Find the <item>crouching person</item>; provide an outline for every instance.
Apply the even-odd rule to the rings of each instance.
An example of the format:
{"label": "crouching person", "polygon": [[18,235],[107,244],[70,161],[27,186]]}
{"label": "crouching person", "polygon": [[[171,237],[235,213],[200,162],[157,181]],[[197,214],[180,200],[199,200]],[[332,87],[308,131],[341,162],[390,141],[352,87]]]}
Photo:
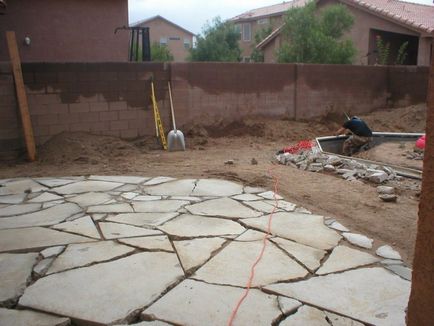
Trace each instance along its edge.
{"label": "crouching person", "polygon": [[336,132],[336,136],[344,134],[351,132],[350,137],[344,141],[343,148],[343,155],[350,156],[359,151],[361,147],[367,144],[372,141],[372,131],[364,121],[355,116],[345,122],[340,129]]}

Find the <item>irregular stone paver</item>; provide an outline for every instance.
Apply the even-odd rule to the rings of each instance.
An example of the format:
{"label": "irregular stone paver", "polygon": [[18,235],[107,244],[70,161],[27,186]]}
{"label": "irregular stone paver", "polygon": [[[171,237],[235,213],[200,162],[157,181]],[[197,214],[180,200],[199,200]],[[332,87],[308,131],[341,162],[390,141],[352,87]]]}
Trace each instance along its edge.
{"label": "irregular stone paver", "polygon": [[0,218],[0,229],[11,228],[17,228],[37,226],[47,226],[51,225],[56,224],[63,221],[67,218],[81,211],[81,208],[75,204],[71,203],[66,203],[60,205],[54,206],[47,209],[36,212],[12,217]]}
{"label": "irregular stone paver", "polygon": [[328,226],[336,230],[344,232],[349,232],[349,229],[342,225],[341,223],[335,221],[333,222]]}
{"label": "irregular stone paver", "polygon": [[213,179],[201,179],[197,182],[197,186],[194,189],[192,193],[193,196],[231,196],[243,193],[243,187],[239,184],[230,181]]}
{"label": "irregular stone paver", "polygon": [[404,263],[400,260],[386,259],[385,259],[381,261],[382,264],[387,265],[400,265]]}
{"label": "irregular stone paver", "polygon": [[91,214],[93,220],[96,221],[100,221],[107,217],[109,215],[101,213],[96,213],[98,214]]}
{"label": "irregular stone paver", "polygon": [[146,195],[142,196],[138,196],[134,198],[134,201],[146,201],[161,200],[162,198],[162,196]]}
{"label": "irregular stone paver", "polygon": [[180,208],[185,205],[190,203],[188,201],[174,200],[160,200],[156,201],[134,202],[132,204],[135,212],[152,212],[156,213],[175,212]]}
{"label": "irregular stone paver", "polygon": [[161,184],[164,183],[175,180],[177,179],[170,177],[159,176],[161,177],[156,177],[144,183],[144,185],[148,186]]}
{"label": "irregular stone paver", "polygon": [[[410,290],[410,283],[388,272],[382,268],[362,268],[356,270],[335,274],[330,274],[326,276],[315,277],[308,280],[289,284],[274,284],[266,287],[266,289],[291,297],[313,305],[369,323],[376,325],[405,325],[405,310],[408,301]],[[350,304],[355,301],[358,304]]]}
{"label": "irregular stone paver", "polygon": [[105,193],[89,192],[87,192],[80,195],[69,198],[68,197],[68,201],[73,202],[81,206],[81,207],[85,207],[93,205],[99,205],[107,202],[111,200],[112,198],[111,196]]}
{"label": "irregular stone paver", "polygon": [[191,213],[196,215],[217,216],[232,218],[242,218],[257,217],[262,215],[262,213],[253,210],[249,208],[244,206],[237,201],[229,198],[219,198],[187,206],[186,205],[186,209]]}
{"label": "irregular stone paver", "polygon": [[29,204],[12,205],[2,208],[0,208],[0,217],[18,215],[33,212],[40,210],[41,206],[41,204],[33,203]]}
{"label": "irregular stone paver", "polygon": [[142,190],[138,189],[139,185],[135,184],[126,184],[120,187],[115,189],[115,191],[120,193],[127,192],[133,192],[140,191]]}
{"label": "irregular stone paver", "polygon": [[349,269],[361,266],[372,264],[379,261],[376,257],[364,252],[344,246],[336,246],[333,250],[329,258],[315,274],[321,275]]}
{"label": "irregular stone paver", "polygon": [[174,251],[168,237],[164,235],[165,236],[151,236],[134,238],[118,239],[118,241],[125,244],[143,249],[150,250],[160,250],[172,252]]}
{"label": "irregular stone paver", "polygon": [[37,183],[30,179],[24,179],[20,180],[16,180],[10,181],[5,183],[3,187],[0,187],[0,195],[7,195],[22,194],[28,192],[37,192],[42,191],[48,189],[38,183]]}
{"label": "irregular stone paver", "polygon": [[88,213],[132,213],[133,209],[130,204],[124,203],[112,203],[114,204],[109,204],[93,206],[89,206],[87,210]]}
{"label": "irregular stone paver", "polygon": [[74,179],[58,179],[40,178],[36,178],[38,179],[34,179],[34,180],[43,185],[50,188],[61,186],[79,181],[80,180]]}
{"label": "irregular stone paver", "polygon": [[59,201],[54,201],[46,202],[42,204],[42,208],[45,209],[58,205],[65,203],[65,201],[63,200],[57,200]]}
{"label": "irregular stone paver", "polygon": [[151,178],[146,177],[132,176],[106,176],[92,175],[87,179],[92,180],[106,181],[111,182],[122,183],[139,184],[150,179]]}
{"label": "irregular stone paver", "polygon": [[64,252],[59,256],[56,259],[49,269],[48,274],[54,273],[70,269],[88,265],[92,263],[100,262],[110,260],[125,255],[134,251],[134,248],[119,244],[112,241],[99,241],[101,242],[96,242],[68,245]]}
{"label": "irregular stone paver", "polygon": [[180,214],[177,213],[172,213],[129,213],[113,215],[110,216],[105,220],[115,222],[127,224],[139,226],[157,226],[162,224],[172,219]]}
{"label": "irregular stone paver", "polygon": [[231,197],[236,200],[243,201],[248,201],[263,200],[263,198],[253,194],[248,194],[242,194]]}
{"label": "irregular stone paver", "polygon": [[23,202],[26,196],[25,192],[20,194],[11,195],[1,196],[0,197],[0,204],[18,204]]}
{"label": "irregular stone paver", "polygon": [[64,250],[65,246],[53,246],[55,247],[51,247],[43,250],[39,253],[41,254],[43,258],[48,258],[53,256],[57,256],[59,254]]}
{"label": "irregular stone paver", "polygon": [[42,202],[46,202],[56,200],[63,200],[63,197],[53,194],[45,192],[44,193],[28,201],[31,202],[39,203]]}
{"label": "irregular stone paver", "polygon": [[205,238],[201,239],[197,239],[181,241],[174,241],[174,245],[179,258],[184,269],[186,271],[199,266],[203,264],[207,260],[211,257],[211,254],[222,246],[222,244],[226,242],[226,240],[219,238]]}
{"label": "irregular stone paver", "polygon": [[319,267],[322,259],[325,255],[326,251],[315,248],[297,243],[292,241],[277,237],[271,240],[287,252],[294,257],[311,271],[313,271]]}
{"label": "irregular stone paver", "polygon": [[282,311],[284,314],[288,314],[292,312],[298,308],[303,304],[297,300],[289,298],[283,297],[284,296],[279,296],[278,299],[279,306]]}
{"label": "irregular stone paver", "polygon": [[43,276],[46,272],[52,263],[54,259],[53,257],[51,258],[47,258],[40,261],[38,263],[33,269],[33,272],[39,276]]}
{"label": "irregular stone paver", "polygon": [[388,259],[392,259],[401,260],[401,255],[390,246],[389,245],[385,245],[380,247],[376,250],[376,254],[381,257]]}
{"label": "irregular stone paver", "polygon": [[221,219],[204,217],[195,215],[183,214],[159,227],[159,229],[169,234],[184,237],[213,236],[237,234],[237,235],[245,231],[244,227],[237,223],[232,221]]}
{"label": "irregular stone paver", "polygon": [[373,239],[371,239],[363,235],[345,232],[345,233],[342,234],[346,240],[350,242],[351,244],[364,248],[371,249],[372,247]]}
{"label": "irregular stone paver", "polygon": [[278,209],[274,207],[274,205],[269,204],[264,201],[251,201],[249,202],[245,202],[245,205],[249,206],[254,209],[261,212],[266,213],[272,213],[272,212],[277,210]]}
{"label": "irregular stone paver", "polygon": [[0,308],[0,325],[19,326],[30,326],[28,325],[37,326],[66,326],[70,325],[70,319],[63,317],[59,317],[33,311],[27,310],[14,310],[10,309]]}
{"label": "irregular stone paver", "polygon": [[390,264],[385,266],[386,268],[399,276],[406,280],[411,281],[412,271],[410,268],[400,265],[399,265]]}
{"label": "irregular stone paver", "polygon": [[276,194],[272,191],[267,191],[265,192],[259,193],[258,196],[260,196],[266,199],[273,200],[281,200],[284,198],[277,194]]}
{"label": "irregular stone paver", "polygon": [[[330,249],[337,245],[341,237],[338,233],[330,229],[324,225],[322,216],[316,215],[311,215],[299,213],[279,212],[273,215],[271,231],[272,234],[310,246],[320,249]],[[258,218],[244,219],[243,222],[250,226],[266,231],[268,224],[269,216],[265,216]]]}
{"label": "irregular stone paver", "polygon": [[92,322],[106,324],[125,321],[127,316],[135,310],[148,305],[160,295],[164,290],[184,275],[175,254],[160,252],[146,252],[137,254],[111,262],[104,263],[72,270],[42,278],[26,289],[24,294],[19,301],[19,305],[57,314],[69,316],[73,319],[78,319],[88,323]]}
{"label": "irregular stone paver", "polygon": [[[291,212],[295,211],[296,207],[296,205],[292,203],[282,200],[278,200],[277,202],[277,208],[282,209],[286,211]],[[263,202],[265,202],[273,206],[273,208],[276,204],[276,202],[273,200],[266,200]]]}
{"label": "irregular stone paver", "polygon": [[[143,312],[143,316],[151,316],[181,325],[201,326],[204,325],[225,325],[228,321],[235,304],[239,299],[243,293],[243,289],[225,286],[213,285],[186,279],[167,294]],[[268,295],[253,288],[239,310],[234,325],[271,325],[272,321],[278,317],[281,313],[277,304],[277,298],[272,295]]]}
{"label": "irregular stone paver", "polygon": [[365,325],[357,321],[344,317],[338,315],[330,312],[325,311],[325,313],[328,318],[333,326],[363,326]]}
{"label": "irregular stone paver", "polygon": [[171,181],[173,182],[159,184],[154,186],[146,187],[145,192],[150,195],[178,196],[191,196],[192,192],[196,185],[197,179],[182,179],[184,180]]}
{"label": "irregular stone paver", "polygon": [[30,276],[38,255],[34,253],[29,253],[25,254],[0,254],[0,303],[4,306],[11,306],[19,296],[23,293],[26,286],[27,280]]}
{"label": "irregular stone paver", "polygon": [[60,187],[52,188],[52,191],[56,192],[56,193],[65,195],[68,194],[77,194],[91,192],[109,191],[121,186],[122,186],[122,183],[111,182],[99,181],[79,181],[74,183],[65,185]]}
{"label": "irregular stone paver", "polygon": [[121,196],[122,197],[128,200],[130,200],[138,196],[139,194],[140,193],[132,192],[124,192],[126,193],[122,193]]}
{"label": "irregular stone paver", "polygon": [[318,326],[330,326],[326,319],[326,316],[324,312],[318,309],[308,306],[304,305],[299,308],[295,314],[291,315],[284,320],[279,324],[282,326],[297,326],[301,325]]}
{"label": "irregular stone paver", "polygon": [[[197,271],[193,276],[193,278],[216,284],[226,284],[238,286],[245,286],[249,276],[251,266],[255,261],[262,248],[262,240],[255,242],[232,242],[221,251]],[[286,255],[272,244],[268,241],[266,252],[262,259],[256,267],[255,276],[251,286],[261,286],[279,281],[283,281],[300,278],[307,275],[308,271]]]}
{"label": "irregular stone paver", "polygon": [[198,197],[186,196],[173,196],[169,198],[172,200],[180,200],[192,202],[198,202],[202,201],[202,199]]}
{"label": "irregular stone paver", "polygon": [[100,222],[99,225],[105,239],[113,239],[131,237],[143,236],[152,235],[159,235],[163,234],[160,231],[154,230],[122,224],[117,223],[105,222]]}
{"label": "irregular stone paver", "polygon": [[32,227],[32,228],[1,230],[0,231],[0,252],[28,249],[38,249],[52,246],[92,241],[93,240],[89,238],[49,229],[38,227]]}
{"label": "irregular stone paver", "polygon": [[93,238],[100,239],[100,235],[93,222],[90,216],[85,216],[74,220],[66,222],[52,226],[52,228],[63,231],[65,231]]}
{"label": "irregular stone paver", "polygon": [[[250,229],[246,229],[248,230],[242,234],[234,239],[236,241],[254,241],[263,240],[266,235],[266,233],[265,233]],[[274,237],[272,235],[268,235],[267,239]]]}

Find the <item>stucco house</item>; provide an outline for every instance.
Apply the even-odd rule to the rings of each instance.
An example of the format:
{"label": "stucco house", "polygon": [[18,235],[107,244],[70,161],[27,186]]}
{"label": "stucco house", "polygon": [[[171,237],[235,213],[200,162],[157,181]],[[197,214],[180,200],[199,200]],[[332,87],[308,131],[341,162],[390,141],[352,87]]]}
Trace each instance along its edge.
{"label": "stucco house", "polygon": [[132,27],[149,27],[150,43],[152,44],[155,42],[161,45],[167,46],[174,58],[174,61],[181,62],[186,61],[189,53],[189,49],[193,46],[193,38],[195,34],[159,15],[131,24]]}
{"label": "stucco house", "polygon": [[[330,5],[339,3],[345,5],[355,18],[353,27],[346,37],[352,39],[358,52],[355,59],[354,64],[371,65],[377,63],[376,36],[380,36],[386,43],[390,43],[390,53],[395,53],[402,43],[408,41],[407,56],[405,64],[412,65],[429,65],[432,55],[432,47],[434,36],[434,6],[417,4],[394,0],[316,0],[318,10]],[[235,17],[230,20],[238,25],[241,33],[240,44],[244,61],[248,61],[255,46],[263,53],[265,62],[276,62],[275,51],[279,48],[282,41],[281,31],[285,12],[290,8],[303,6],[309,1],[305,0],[295,0],[275,5],[251,10]],[[272,32],[258,44],[255,44],[253,36],[257,31],[270,25]]]}
{"label": "stucco house", "polygon": [[20,54],[22,61],[78,62],[107,61],[128,61],[129,31],[114,33],[115,28],[122,26],[128,26],[128,0],[89,0],[85,1],[67,0],[9,0],[3,9],[0,18],[0,61],[9,60],[4,31],[15,31]]}

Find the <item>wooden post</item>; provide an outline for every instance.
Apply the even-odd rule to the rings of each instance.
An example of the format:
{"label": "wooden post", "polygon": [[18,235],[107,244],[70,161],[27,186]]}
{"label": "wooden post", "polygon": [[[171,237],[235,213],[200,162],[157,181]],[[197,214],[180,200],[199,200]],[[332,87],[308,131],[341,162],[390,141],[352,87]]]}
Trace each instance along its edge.
{"label": "wooden post", "polygon": [[28,157],[30,161],[36,161],[36,150],[33,131],[29,112],[28,107],[28,103],[24,85],[19,54],[16,40],[15,31],[7,31],[6,36],[9,53],[12,64],[13,73],[14,77],[16,92],[22,123],[27,151]]}

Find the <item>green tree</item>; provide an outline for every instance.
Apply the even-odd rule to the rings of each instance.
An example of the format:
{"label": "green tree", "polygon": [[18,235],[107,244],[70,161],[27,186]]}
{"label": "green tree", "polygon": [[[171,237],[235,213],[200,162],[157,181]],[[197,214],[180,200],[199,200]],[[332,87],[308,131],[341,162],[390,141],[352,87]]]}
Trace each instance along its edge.
{"label": "green tree", "polygon": [[346,7],[342,5],[331,5],[318,12],[316,9],[316,3],[312,1],[302,7],[289,9],[285,16],[283,31],[282,30],[283,40],[282,45],[276,54],[279,62],[284,63],[298,62],[305,63],[340,64],[352,64],[356,50],[351,40],[342,39],[344,34],[351,29],[354,19]]}
{"label": "green tree", "polygon": [[175,59],[174,58],[170,51],[168,47],[164,45],[162,45],[156,42],[153,42],[151,46],[151,60],[154,61],[164,62],[168,61],[172,61]]}
{"label": "green tree", "polygon": [[255,41],[253,45],[253,50],[251,56],[251,60],[254,62],[264,62],[264,55],[262,51],[256,48],[257,45],[264,40],[267,36],[271,34],[272,30],[272,29],[271,25],[269,27],[258,30],[255,34],[254,39]]}
{"label": "green tree", "polygon": [[190,54],[189,61],[208,61],[231,62],[240,62],[241,50],[238,43],[240,35],[234,24],[227,22],[222,22],[220,18],[216,16],[210,25],[209,21],[204,27],[202,31],[202,35],[198,35],[197,38],[196,47],[190,49]]}

